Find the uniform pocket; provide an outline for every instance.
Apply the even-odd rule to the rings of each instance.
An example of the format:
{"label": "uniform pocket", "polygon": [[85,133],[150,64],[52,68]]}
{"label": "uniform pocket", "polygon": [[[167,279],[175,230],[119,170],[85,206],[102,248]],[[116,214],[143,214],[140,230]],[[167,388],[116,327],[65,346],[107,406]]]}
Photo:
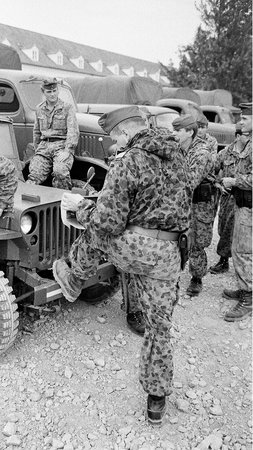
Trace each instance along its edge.
{"label": "uniform pocket", "polygon": [[252,218],[251,216],[252,210],[248,208],[240,208],[236,207],[235,217],[235,221],[233,239],[233,246],[237,253],[248,254],[252,254]]}

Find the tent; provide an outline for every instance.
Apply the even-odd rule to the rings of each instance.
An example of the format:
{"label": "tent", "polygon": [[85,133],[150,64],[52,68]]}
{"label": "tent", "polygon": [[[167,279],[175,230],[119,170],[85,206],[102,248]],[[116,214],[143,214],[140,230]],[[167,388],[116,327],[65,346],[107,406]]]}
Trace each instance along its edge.
{"label": "tent", "polygon": [[157,82],[145,77],[139,77],[135,76],[131,77],[123,76],[109,76],[103,77],[87,76],[82,78],[65,78],[71,87],[75,96],[77,103],[91,103],[114,104],[144,104],[155,105],[157,100],[161,99],[162,93],[162,86]]}
{"label": "tent", "polygon": [[194,90],[194,92],[198,94],[201,100],[201,105],[213,105],[225,107],[231,107],[233,102],[232,95],[230,91],[222,89],[216,89],[214,90],[207,91],[203,90]]}
{"label": "tent", "polygon": [[173,98],[189,100],[194,102],[200,105],[201,103],[200,98],[196,92],[191,89],[187,87],[163,87],[162,89],[163,91],[162,98]]}
{"label": "tent", "polygon": [[16,50],[13,49],[13,48],[1,43],[0,44],[0,69],[8,69],[21,70],[22,67],[20,58]]}

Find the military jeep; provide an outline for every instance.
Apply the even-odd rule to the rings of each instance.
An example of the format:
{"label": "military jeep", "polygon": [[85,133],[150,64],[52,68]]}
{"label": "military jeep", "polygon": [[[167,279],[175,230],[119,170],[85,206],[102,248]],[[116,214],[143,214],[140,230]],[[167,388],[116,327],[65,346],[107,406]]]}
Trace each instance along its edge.
{"label": "military jeep", "polygon": [[[60,207],[60,202],[64,191],[47,186],[25,184],[22,170],[22,165],[19,158],[12,122],[6,118],[1,118],[0,123],[1,154],[12,160],[17,169],[19,181],[14,200],[14,215],[3,215],[0,219],[0,353],[4,352],[14,341],[18,331],[19,319],[19,310],[18,306],[37,311],[62,297],[61,289],[53,278],[51,269],[54,260],[67,255],[72,243],[81,232],[75,228],[64,226],[61,220]],[[95,167],[95,176],[91,184],[98,190],[102,188],[107,169],[106,164],[101,161],[97,166],[93,158],[81,158],[82,175],[84,179],[90,166]],[[88,280],[84,287],[87,288],[103,281],[112,279],[115,273],[115,267],[105,261],[101,261],[97,274]],[[81,166],[77,163],[77,172]]]}

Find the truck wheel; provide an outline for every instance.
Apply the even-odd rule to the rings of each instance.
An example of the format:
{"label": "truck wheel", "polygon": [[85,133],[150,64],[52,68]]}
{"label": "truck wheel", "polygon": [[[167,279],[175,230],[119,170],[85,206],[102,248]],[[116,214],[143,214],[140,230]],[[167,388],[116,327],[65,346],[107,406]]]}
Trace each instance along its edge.
{"label": "truck wheel", "polygon": [[18,306],[16,302],[16,297],[12,293],[12,289],[7,278],[5,278],[4,273],[0,270],[0,354],[6,351],[13,343],[15,339],[18,332],[19,319]]}

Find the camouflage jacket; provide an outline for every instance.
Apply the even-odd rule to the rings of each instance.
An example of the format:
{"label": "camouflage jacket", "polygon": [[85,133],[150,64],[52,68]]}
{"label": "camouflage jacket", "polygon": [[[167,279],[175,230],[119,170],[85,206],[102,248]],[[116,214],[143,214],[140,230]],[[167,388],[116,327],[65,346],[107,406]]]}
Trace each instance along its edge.
{"label": "camouflage jacket", "polygon": [[17,181],[18,183],[17,175],[15,167],[11,161],[3,156],[0,156],[0,208],[6,211],[11,212],[13,208],[14,197],[17,187]]}
{"label": "camouflage jacket", "polygon": [[192,191],[203,181],[206,180],[213,182],[215,181],[214,170],[214,163],[212,159],[212,156],[204,140],[196,136],[192,142],[189,148],[187,153],[186,158],[189,168]]}
{"label": "camouflage jacket", "polygon": [[251,190],[252,188],[252,134],[249,139],[246,143],[242,150],[239,154],[237,163],[235,167],[235,186],[243,190]]}
{"label": "camouflage jacket", "polygon": [[207,133],[204,142],[205,142],[208,149],[212,156],[214,162],[216,159],[218,148],[218,143],[215,137],[214,137]]}
{"label": "camouflage jacket", "polygon": [[35,150],[40,142],[43,140],[43,133],[46,133],[45,137],[57,137],[66,140],[65,148],[73,154],[78,143],[79,135],[79,129],[74,109],[71,105],[64,102],[59,98],[53,110],[48,109],[46,101],[40,103],[36,109],[35,116],[35,120],[33,132],[33,141]]}
{"label": "camouflage jacket", "polygon": [[[215,172],[217,175],[217,182],[218,180],[219,182],[222,177],[234,177],[235,171],[235,167],[238,160],[239,155],[239,151],[237,145],[237,141],[234,141],[234,142],[230,144],[220,151],[217,155],[215,163]],[[219,175],[219,173],[221,170],[223,174]]]}
{"label": "camouflage jacket", "polygon": [[156,131],[146,129],[136,134],[128,144],[124,152],[120,153],[110,165],[102,190],[99,194],[96,206],[92,201],[85,200],[80,204],[77,214],[77,219],[86,229],[100,236],[122,234],[128,225],[136,225],[144,228],[180,231],[189,227],[191,196],[187,167],[184,157],[172,135],[163,136]]}

